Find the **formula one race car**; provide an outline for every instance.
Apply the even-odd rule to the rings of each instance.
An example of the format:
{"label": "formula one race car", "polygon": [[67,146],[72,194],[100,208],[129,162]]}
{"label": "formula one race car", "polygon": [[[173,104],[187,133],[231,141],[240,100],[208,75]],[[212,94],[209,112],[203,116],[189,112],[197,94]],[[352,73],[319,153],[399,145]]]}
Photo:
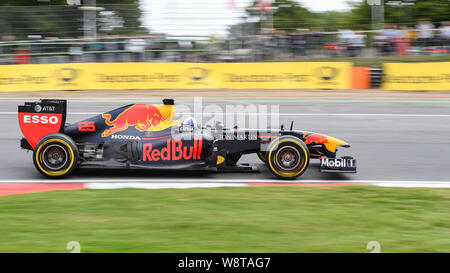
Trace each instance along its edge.
{"label": "formula one race car", "polygon": [[351,147],[345,142],[329,136],[305,131],[292,130],[292,123],[290,130],[280,129],[256,129],[226,128],[218,121],[215,126],[202,127],[192,119],[185,122],[174,120],[175,108],[174,99],[164,99],[162,105],[140,104],[127,105],[73,124],[65,124],[67,105],[66,100],[46,99],[36,102],[27,102],[18,107],[19,123],[24,137],[21,141],[21,147],[33,151],[33,161],[38,171],[48,177],[57,178],[67,176],[77,168],[115,168],[138,169],[210,169],[220,171],[245,171],[253,168],[247,164],[237,164],[242,155],[256,153],[275,176],[284,179],[293,179],[303,174],[308,167],[311,158],[320,158],[321,172],[356,172],[356,160],[350,157],[336,158],[337,147]]}

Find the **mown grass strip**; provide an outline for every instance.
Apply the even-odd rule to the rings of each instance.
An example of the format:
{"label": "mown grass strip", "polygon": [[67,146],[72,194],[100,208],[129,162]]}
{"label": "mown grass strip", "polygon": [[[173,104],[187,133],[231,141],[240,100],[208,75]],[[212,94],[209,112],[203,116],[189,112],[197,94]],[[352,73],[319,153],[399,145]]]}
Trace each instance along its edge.
{"label": "mown grass strip", "polygon": [[380,241],[382,252],[450,252],[450,189],[381,188],[370,186],[346,186],[342,187],[287,187],[241,188],[140,190],[136,189],[58,191],[0,197],[0,252],[67,252],[66,245],[69,241],[80,241],[82,252],[370,252],[365,248],[369,241]]}

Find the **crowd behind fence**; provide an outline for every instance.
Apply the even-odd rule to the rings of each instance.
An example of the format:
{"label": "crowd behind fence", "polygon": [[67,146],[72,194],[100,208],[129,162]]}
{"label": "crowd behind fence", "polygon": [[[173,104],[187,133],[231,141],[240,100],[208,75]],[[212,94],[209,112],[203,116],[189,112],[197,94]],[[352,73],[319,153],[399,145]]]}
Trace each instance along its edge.
{"label": "crowd behind fence", "polygon": [[23,41],[16,41],[14,36],[3,36],[0,45],[0,64],[29,64],[84,62],[251,62],[296,59],[306,57],[365,57],[388,56],[425,55],[450,54],[450,22],[444,22],[438,27],[427,21],[422,21],[414,27],[391,25],[386,25],[385,29],[378,31],[355,31],[348,29],[335,32],[324,32],[319,29],[299,29],[289,32],[281,30],[266,29],[255,35],[231,35],[224,39],[206,36],[198,37],[170,37],[163,35],[153,35],[128,37],[112,36],[104,36],[93,39],[66,39],[34,37]]}

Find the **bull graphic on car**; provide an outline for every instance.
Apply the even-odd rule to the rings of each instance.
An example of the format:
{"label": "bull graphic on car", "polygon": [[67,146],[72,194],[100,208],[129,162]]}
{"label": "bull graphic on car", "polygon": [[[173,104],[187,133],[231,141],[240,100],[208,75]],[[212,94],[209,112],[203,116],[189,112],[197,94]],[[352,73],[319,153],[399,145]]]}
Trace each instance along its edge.
{"label": "bull graphic on car", "polygon": [[323,144],[328,143],[328,141],[327,136],[320,134],[313,133],[313,134],[308,135],[305,133],[303,133],[303,137],[305,145],[306,144]]}
{"label": "bull graphic on car", "polygon": [[112,127],[106,130],[102,133],[102,137],[106,137],[121,131],[127,130],[129,126],[134,126],[138,130],[142,132],[147,130],[153,126],[155,126],[167,119],[163,117],[161,113],[156,106],[148,104],[134,104],[121,113],[113,120],[111,120],[111,114],[102,114],[103,119],[104,118],[107,125]]}

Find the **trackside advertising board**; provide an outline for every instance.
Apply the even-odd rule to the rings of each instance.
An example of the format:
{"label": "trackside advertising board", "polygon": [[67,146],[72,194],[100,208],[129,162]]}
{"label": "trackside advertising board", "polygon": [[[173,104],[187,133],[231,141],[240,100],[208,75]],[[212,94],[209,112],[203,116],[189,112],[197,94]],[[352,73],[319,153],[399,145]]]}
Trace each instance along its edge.
{"label": "trackside advertising board", "polygon": [[63,90],[108,89],[202,89],[219,88],[242,89],[248,88],[267,89],[345,89],[350,88],[351,63],[326,62],[279,62],[275,63],[82,63],[48,64],[6,65],[0,67],[0,91],[30,91]]}
{"label": "trackside advertising board", "polygon": [[450,62],[437,62],[433,63],[388,63],[384,64],[384,82],[382,88],[388,90],[450,90]]}

